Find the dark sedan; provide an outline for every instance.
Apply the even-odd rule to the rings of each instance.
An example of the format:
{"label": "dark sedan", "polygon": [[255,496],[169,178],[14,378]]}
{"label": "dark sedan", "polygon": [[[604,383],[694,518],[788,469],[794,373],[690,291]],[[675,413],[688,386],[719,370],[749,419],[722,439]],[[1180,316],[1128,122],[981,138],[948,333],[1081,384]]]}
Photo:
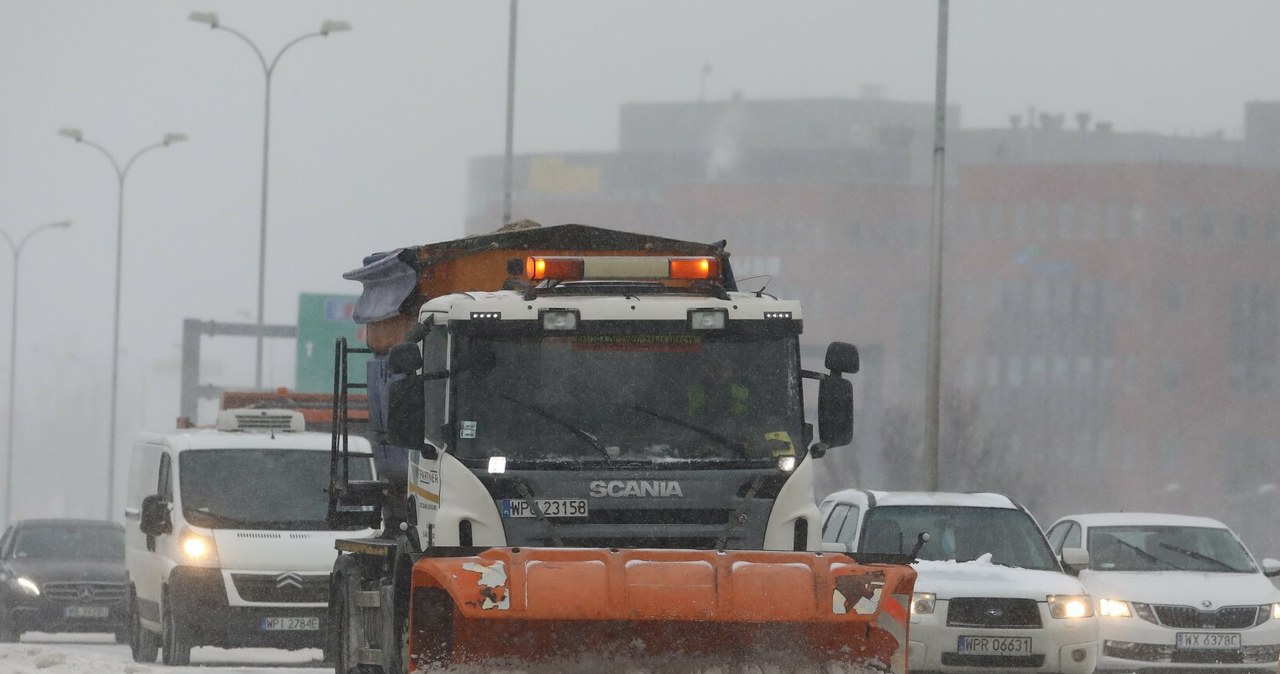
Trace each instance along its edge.
{"label": "dark sedan", "polygon": [[67,519],[34,519],[20,521],[10,526],[0,540],[0,642],[16,642],[24,632],[113,632],[118,642],[127,641],[126,576],[124,554],[124,528],[115,522]]}

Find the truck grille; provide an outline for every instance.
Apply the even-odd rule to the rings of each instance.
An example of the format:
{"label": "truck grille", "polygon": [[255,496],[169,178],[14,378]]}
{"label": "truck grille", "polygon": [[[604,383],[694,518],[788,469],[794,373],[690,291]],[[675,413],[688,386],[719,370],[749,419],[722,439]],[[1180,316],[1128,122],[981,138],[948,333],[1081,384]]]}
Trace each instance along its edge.
{"label": "truck grille", "polygon": [[[608,548],[617,548],[621,549],[634,548],[665,549],[696,549],[707,550],[716,548],[717,539],[709,537],[685,537],[653,538],[617,536],[619,537],[564,537],[561,542],[567,547]],[[548,539],[542,544],[546,546],[554,546],[553,542]]]}
{"label": "truck grille", "polygon": [[125,595],[125,585],[121,583],[80,581],[81,582],[50,582],[43,585],[43,593],[49,600],[81,604],[97,604],[122,602]]}
{"label": "truck grille", "polygon": [[731,509],[615,509],[592,509],[586,518],[549,518],[553,523],[604,525],[709,525],[724,526],[729,520],[733,512]]}
{"label": "truck grille", "polygon": [[292,573],[270,574],[250,574],[232,573],[231,577],[237,592],[244,601],[257,602],[286,603],[328,603],[329,579],[328,575],[304,575]]}
{"label": "truck grille", "polygon": [[1037,602],[1031,599],[991,598],[955,598],[948,603],[947,624],[951,626],[993,628],[1041,628],[1042,624]]}
{"label": "truck grille", "polygon": [[1240,607],[1226,607],[1213,611],[1202,611],[1189,606],[1155,605],[1153,608],[1161,624],[1168,627],[1198,629],[1242,629],[1254,626],[1258,616],[1258,606]]}

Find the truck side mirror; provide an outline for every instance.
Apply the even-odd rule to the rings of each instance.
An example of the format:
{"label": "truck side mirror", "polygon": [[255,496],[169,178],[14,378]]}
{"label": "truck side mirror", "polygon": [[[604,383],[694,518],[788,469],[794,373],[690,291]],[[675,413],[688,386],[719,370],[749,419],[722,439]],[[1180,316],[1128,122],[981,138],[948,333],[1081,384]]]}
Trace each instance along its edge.
{"label": "truck side mirror", "polygon": [[1074,548],[1062,548],[1060,555],[1060,560],[1065,570],[1073,575],[1077,574],[1082,570],[1089,566],[1090,556],[1087,550],[1083,548],[1076,547]]}
{"label": "truck side mirror", "polygon": [[387,367],[389,372],[396,374],[412,375],[422,368],[424,363],[419,347],[416,343],[401,343],[391,347],[388,354]]}
{"label": "truck side mirror", "polygon": [[[390,444],[407,449],[420,451],[424,448],[425,426],[425,395],[423,379],[420,375],[411,374],[389,383],[388,394],[387,436]],[[410,347],[416,352],[414,345],[397,345]]]}
{"label": "truck side mirror", "polygon": [[157,536],[172,533],[172,521],[170,516],[169,503],[165,501],[161,495],[155,494],[143,498],[139,529],[148,536]]}
{"label": "truck side mirror", "polygon": [[834,374],[845,373],[857,373],[860,368],[860,360],[857,348],[851,344],[837,341],[829,344],[825,356],[825,367]]}
{"label": "truck side mirror", "polygon": [[819,382],[819,418],[818,433],[821,444],[827,447],[839,447],[852,443],[853,415],[853,390],[851,382],[839,376],[827,376]]}

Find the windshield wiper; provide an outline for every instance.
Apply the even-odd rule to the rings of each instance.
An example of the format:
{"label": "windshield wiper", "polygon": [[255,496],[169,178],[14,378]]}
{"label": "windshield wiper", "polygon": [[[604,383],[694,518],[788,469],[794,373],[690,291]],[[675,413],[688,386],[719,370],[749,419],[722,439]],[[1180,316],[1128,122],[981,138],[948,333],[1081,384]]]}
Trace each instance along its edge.
{"label": "windshield wiper", "polygon": [[1157,544],[1162,548],[1174,551],[1197,560],[1214,564],[1225,570],[1233,572],[1241,572],[1240,570],[1220,560],[1198,552],[1186,549],[1166,543],[1161,542]]}
{"label": "windshield wiper", "polygon": [[1121,539],[1115,538],[1116,542],[1125,547],[1129,548],[1135,552],[1140,556],[1152,562],[1163,564],[1177,570],[1185,570],[1184,568],[1151,554],[1144,549]]}
{"label": "windshield wiper", "polygon": [[571,431],[574,436],[582,440],[597,450],[605,457],[606,461],[612,461],[609,453],[603,444],[594,436],[559,416],[537,405],[495,390],[490,392],[499,397],[531,411],[561,427]]}
{"label": "windshield wiper", "polygon": [[666,422],[694,431],[728,448],[735,450],[745,459],[750,459],[746,443],[720,434],[712,430],[677,417],[667,415],[635,403],[629,403],[624,406]]}

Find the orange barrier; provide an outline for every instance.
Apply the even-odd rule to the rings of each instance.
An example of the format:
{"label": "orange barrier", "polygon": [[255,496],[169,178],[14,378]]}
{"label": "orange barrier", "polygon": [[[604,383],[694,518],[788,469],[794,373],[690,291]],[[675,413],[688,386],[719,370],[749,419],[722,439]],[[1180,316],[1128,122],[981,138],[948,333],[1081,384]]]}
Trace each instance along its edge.
{"label": "orange barrier", "polygon": [[909,566],[860,565],[845,555],[829,553],[631,549],[494,548],[469,558],[420,558],[413,568],[410,652],[417,662],[434,661],[445,649],[454,663],[498,659],[539,660],[587,653],[622,657],[679,654],[749,660],[763,654],[787,654],[817,662],[830,661],[872,665],[893,672],[906,672],[908,608],[916,574]]}

